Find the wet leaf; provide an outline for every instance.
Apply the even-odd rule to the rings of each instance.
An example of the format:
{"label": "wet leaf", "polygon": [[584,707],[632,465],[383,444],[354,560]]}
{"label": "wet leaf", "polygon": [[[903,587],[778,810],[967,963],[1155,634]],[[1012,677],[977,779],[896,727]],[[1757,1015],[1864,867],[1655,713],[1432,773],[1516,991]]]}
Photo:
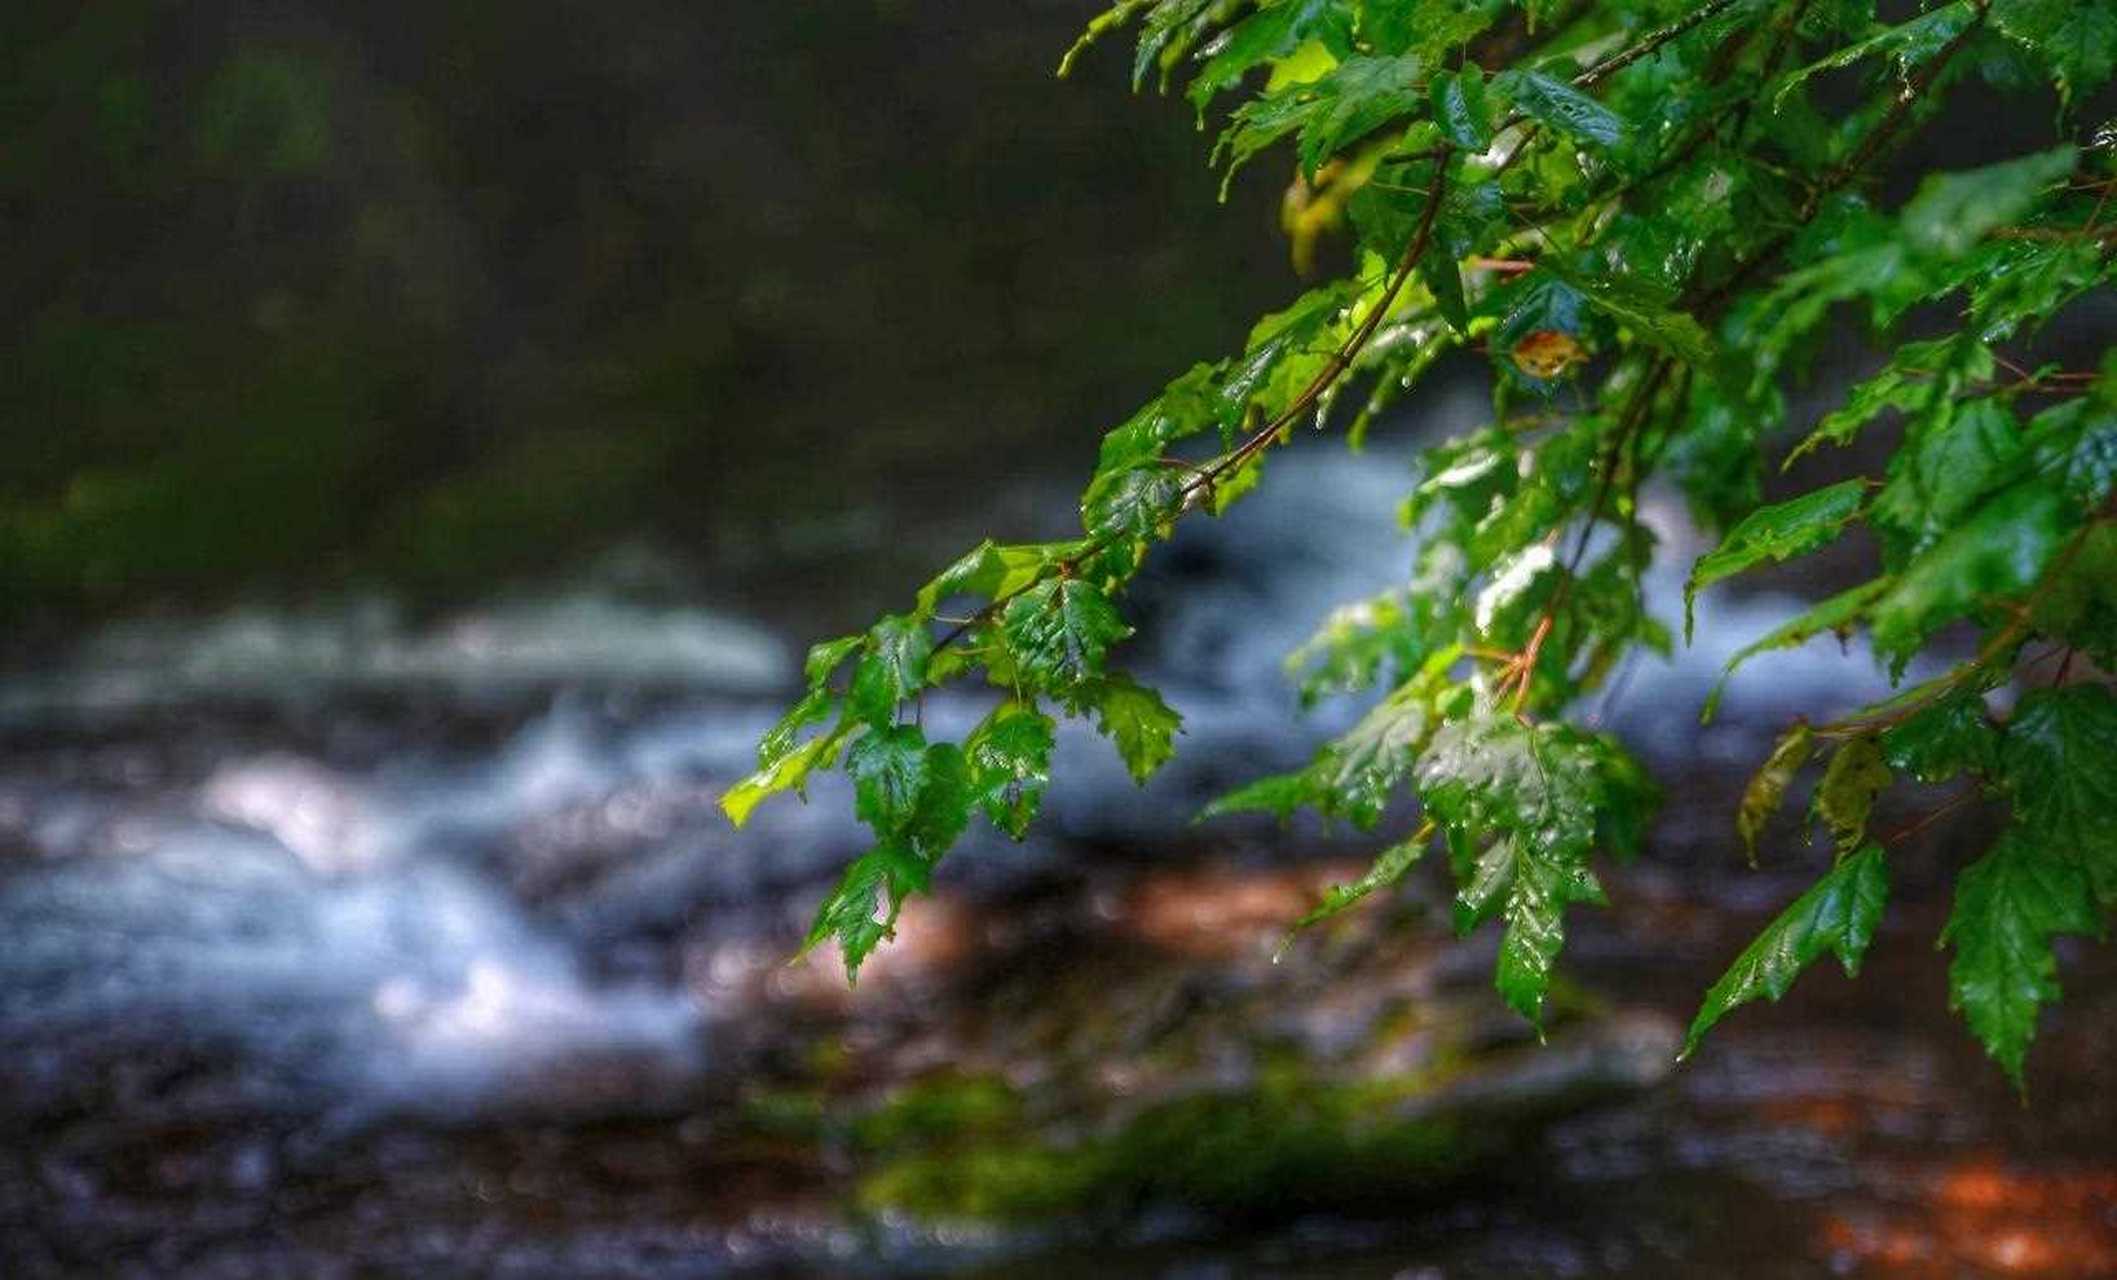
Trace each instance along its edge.
{"label": "wet leaf", "polygon": [[966,754],[971,774],[971,788],[978,805],[995,826],[1020,841],[1039,808],[1049,781],[1050,758],[1055,738],[1055,724],[1051,717],[1026,704],[1009,700],[995,709],[966,742]]}
{"label": "wet leaf", "polygon": [[1748,862],[1756,866],[1758,841],[1769,820],[1783,805],[1785,795],[1794,779],[1813,755],[1816,743],[1812,728],[1805,722],[1797,722],[1779,741],[1765,763],[1748,783],[1738,809],[1736,825]]}
{"label": "wet leaf", "polygon": [[1869,735],[1845,740],[1833,754],[1815,793],[1814,810],[1832,833],[1841,852],[1857,845],[1863,837],[1875,800],[1895,779],[1878,741]]}
{"label": "wet leaf", "polygon": [[1063,695],[1080,682],[1100,673],[1108,648],[1131,634],[1104,591],[1081,579],[1062,578],[1046,581],[1016,597],[1003,612],[1002,630],[1023,676],[1039,687]]}
{"label": "wet leaf", "polygon": [[1611,109],[1568,84],[1536,72],[1508,71],[1496,79],[1501,94],[1511,100],[1525,115],[1579,141],[1607,148],[1617,146],[1626,136],[1626,122]]}
{"label": "wet leaf", "polygon": [[856,666],[848,699],[848,707],[856,717],[877,728],[886,727],[895,715],[897,708],[924,688],[926,664],[932,649],[932,639],[924,622],[913,616],[893,615],[880,620],[868,633],[866,650]]}
{"label": "wet leaf", "polygon": [[2065,497],[2038,480],[2031,480],[2004,490],[1910,563],[1872,607],[1872,628],[1876,647],[1902,667],[1935,630],[1983,605],[2021,595],[2038,580],[2074,525]]}
{"label": "wet leaf", "polygon": [[2000,736],[1975,689],[1936,700],[1931,706],[1881,734],[1881,742],[1889,764],[1926,784],[1942,783],[1967,770],[1979,774],[1994,772],[1999,762]]}
{"label": "wet leaf", "polygon": [[1708,992],[1687,1034],[1682,1056],[1693,1054],[1707,1032],[1732,1010],[1761,996],[1776,1002],[1785,995],[1803,970],[1826,952],[1836,953],[1848,976],[1856,976],[1880,920],[1888,894],[1887,866],[1881,848],[1870,844],[1842,860],[1760,933]]}
{"label": "wet leaf", "polygon": [[1719,547],[1696,562],[1686,587],[1686,638],[1690,636],[1694,624],[1693,605],[1698,591],[1767,560],[1780,561],[1811,552],[1834,540],[1859,513],[1864,501],[1865,483],[1852,479],[1756,511],[1730,531]]}
{"label": "wet leaf", "polygon": [[880,942],[892,935],[903,901],[914,893],[928,889],[931,869],[918,855],[898,845],[884,842],[849,865],[836,888],[820,903],[802,949],[803,954],[833,938],[839,943],[849,982],[856,981],[859,968]]}
{"label": "wet leaf", "polygon": [[921,788],[926,778],[927,745],[923,734],[917,726],[907,725],[871,730],[856,741],[846,755],[846,771],[854,782],[856,814],[880,835],[894,835],[910,820]]}
{"label": "wet leaf", "polygon": [[2075,863],[2086,875],[2104,909],[2117,910],[2117,696],[2106,686],[2088,684],[2036,691],[2025,697],[2006,726],[2001,755],[2007,781],[2015,799],[2017,824],[2024,835],[2049,855]]}
{"label": "wet leaf", "polygon": [[1390,846],[1377,856],[1369,870],[1356,880],[1329,888],[1318,905],[1295,922],[1294,931],[1305,929],[1341,914],[1380,890],[1396,885],[1424,855],[1430,839],[1423,833],[1413,838]]}
{"label": "wet leaf", "polygon": [[1466,63],[1460,70],[1453,72],[1436,72],[1431,81],[1431,94],[1434,117],[1444,136],[1452,143],[1468,152],[1479,153],[1490,147],[1493,141],[1493,123],[1483,70],[1474,63]]}
{"label": "wet leaf", "polygon": [[1941,939],[1956,950],[1950,969],[1951,1000],[1991,1055],[2020,1088],[2024,1083],[2023,1068],[2041,1006],[2061,996],[2051,938],[2062,933],[2094,933],[2099,927],[2086,879],[2078,866],[2016,827],[2005,833],[1994,848],[1958,876],[1952,913]]}
{"label": "wet leaf", "polygon": [[1078,695],[1082,703],[1094,710],[1099,731],[1112,740],[1134,781],[1143,784],[1174,753],[1173,738],[1181,729],[1182,717],[1165,704],[1158,693],[1121,674],[1100,678],[1085,684]]}

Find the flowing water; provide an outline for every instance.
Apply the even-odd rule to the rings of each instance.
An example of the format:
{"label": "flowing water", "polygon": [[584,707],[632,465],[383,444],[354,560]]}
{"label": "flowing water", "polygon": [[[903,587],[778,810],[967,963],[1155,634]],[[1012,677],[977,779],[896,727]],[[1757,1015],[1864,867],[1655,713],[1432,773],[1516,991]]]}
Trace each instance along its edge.
{"label": "flowing water", "polygon": [[[1760,873],[1740,870],[1727,831],[1741,772],[1787,715],[1848,708],[1885,688],[1865,655],[1824,644],[1758,661],[1731,691],[1722,724],[1701,732],[1694,711],[1730,651],[1800,605],[1786,596],[1708,597],[1696,648],[1640,664],[1598,713],[1651,759],[1671,794],[1652,850],[1573,931],[1571,1028],[1538,1051],[1484,988],[1489,943],[1451,941],[1435,883],[1269,964],[1278,932],[1363,846],[1316,830],[1188,824],[1200,800],[1259,771],[1296,764],[1355,707],[1296,717],[1278,660],[1332,603],[1387,585],[1406,560],[1388,549],[1405,470],[1320,449],[1296,451],[1237,517],[1184,531],[1156,568],[1135,659],[1187,718],[1179,761],[1142,791],[1091,733],[1065,735],[1047,819],[1025,845],[973,838],[853,993],[822,958],[787,965],[813,900],[862,841],[839,785],[768,805],[739,836],[713,810],[793,679],[796,644],[729,603],[650,603],[596,586],[419,621],[378,600],[111,627],[0,687],[0,1271],[10,1275],[710,1275],[1515,1276],[2092,1275],[2117,1273],[2117,1099],[2107,1087],[2117,1022],[2101,948],[2068,951],[2070,999],[2037,1045],[2025,1109],[1950,1018],[1931,940],[1943,914],[1942,873],[1983,835],[1975,818],[1905,847],[1893,917],[1861,982],[1818,970],[1781,1006],[1742,1013],[1684,1068],[1670,1068],[1671,1030],[1745,935],[1813,873],[1814,859],[1782,848]],[[1460,1057],[1439,1109],[1507,1129],[1504,1152],[1414,1192],[1344,1184],[1289,1154],[1242,1184],[1158,1182],[1092,1214],[969,1213],[991,1189],[892,1154],[923,1097],[982,1135],[980,1115],[1259,1089],[1289,1053],[1338,1082],[1370,1078],[1442,1042]],[[949,1211],[917,1212],[881,1191],[917,1174]],[[1676,567],[1695,542],[1671,507],[1653,514]],[[926,709],[931,727],[965,727],[979,707],[944,696]],[[1673,566],[1649,584],[1666,619],[1681,607]],[[1388,1121],[1381,1104],[1350,1119],[1356,1134]]]}

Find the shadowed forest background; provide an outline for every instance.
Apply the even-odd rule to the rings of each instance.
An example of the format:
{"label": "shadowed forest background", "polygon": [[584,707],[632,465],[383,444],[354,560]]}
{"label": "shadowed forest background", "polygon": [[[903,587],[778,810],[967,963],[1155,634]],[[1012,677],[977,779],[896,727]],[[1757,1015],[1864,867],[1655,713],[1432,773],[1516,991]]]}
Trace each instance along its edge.
{"label": "shadowed forest background", "polygon": [[[469,4],[175,5],[140,3],[11,5],[0,47],[6,377],[0,381],[11,452],[0,490],[0,592],[16,618],[374,583],[442,600],[644,535],[683,549],[710,572],[816,568],[869,551],[896,516],[974,506],[993,481],[1090,456],[1096,432],[1177,367],[1239,340],[1244,323],[1291,288],[1262,174],[1221,210],[1186,112],[1113,92],[1119,58],[1099,58],[1078,87],[1048,77],[1086,6],[1049,2],[1010,6],[1003,21],[972,7],[911,4],[529,5],[504,15]],[[872,576],[839,574],[837,590],[879,588]]]}
{"label": "shadowed forest background", "polygon": [[[890,610],[976,537],[1063,537],[1100,432],[1302,289],[1278,226],[1285,165],[1253,164],[1222,203],[1188,104],[1125,91],[1127,52],[1099,46],[1065,84],[1050,75],[1095,0],[611,0],[607,3],[20,1],[0,7],[0,1263],[6,1275],[844,1275],[1494,1277],[2095,1276],[2117,1272],[2117,1017],[2108,947],[2064,940],[2068,998],[2038,1039],[2026,1109],[1951,1016],[1934,948],[1951,868],[1991,842],[1992,816],[1973,807],[1903,846],[1892,913],[1858,986],[1820,969],[1674,1067],[1675,1031],[1740,944],[1829,863],[1788,818],[1761,870],[1742,871],[1730,821],[1746,773],[1790,716],[1848,709],[1888,692],[1870,652],[1823,643],[1760,659],[1707,731],[1695,711],[1729,655],[1844,579],[1866,540],[1704,598],[1697,645],[1640,665],[1594,713],[1655,768],[1669,796],[1642,862],[1610,877],[1612,910],[1580,913],[1544,1044],[1490,990],[1491,942],[1452,937],[1447,892],[1425,881],[1272,957],[1285,927],[1374,852],[1341,832],[1190,821],[1206,800],[1266,769],[1294,767],[1358,712],[1340,698],[1303,715],[1280,664],[1331,606],[1404,578],[1411,550],[1395,525],[1416,441],[1483,421],[1485,384],[1452,365],[1378,428],[1365,458],[1305,436],[1229,520],[1189,522],[1144,573],[1126,653],[1186,718],[1182,755],[1142,790],[1089,732],[1062,736],[1047,822],[1024,844],[975,835],[850,991],[830,955],[790,964],[816,902],[865,841],[836,779],[735,834],[714,807],[797,682],[801,647]],[[2049,125],[1976,90],[1911,148],[1907,168],[1990,161]],[[1665,492],[1645,504],[1664,554],[1642,589],[1669,621],[1703,537]],[[2054,345],[2106,346],[2107,297]],[[1850,340],[1822,364],[1832,387],[1875,361]],[[982,709],[936,695],[932,723],[964,728]]]}

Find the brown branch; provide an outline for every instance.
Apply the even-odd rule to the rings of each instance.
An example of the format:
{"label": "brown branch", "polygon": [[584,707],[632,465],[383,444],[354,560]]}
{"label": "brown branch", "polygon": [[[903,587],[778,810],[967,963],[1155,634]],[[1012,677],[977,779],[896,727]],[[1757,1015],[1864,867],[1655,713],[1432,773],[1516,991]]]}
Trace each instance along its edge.
{"label": "brown branch", "polygon": [[1895,845],[1926,829],[1944,817],[1959,810],[1978,798],[1979,791],[1973,786],[1917,820],[1884,837],[1880,843],[1886,847]]}
{"label": "brown branch", "polygon": [[1976,18],[1918,69],[1902,88],[1888,113],[1866,135],[1847,159],[1834,166],[1811,191],[1796,214],[1796,221],[1740,266],[1725,281],[1685,309],[1709,313],[1733,298],[1752,276],[1790,246],[1799,230],[1815,219],[1824,200],[1851,183],[1889,146],[1908,123],[1912,109],[1980,30],[1986,18],[1988,0],[1975,0]]}
{"label": "brown branch", "polygon": [[1813,728],[1817,737],[1838,739],[1863,736],[1876,730],[1896,725],[1918,714],[1980,672],[1988,670],[1993,661],[2025,640],[2033,629],[2031,619],[2036,606],[2044,600],[2084,546],[2090,533],[2106,521],[2092,519],[2075,532],[2016,609],[2012,620],[1981,647],[1972,659],[1926,685],[1924,694],[1903,706],[1878,715],[1856,715]]}
{"label": "brown branch", "polygon": [[1676,362],[1669,357],[1658,360],[1627,406],[1619,427],[1601,459],[1598,488],[1579,538],[1552,599],[1508,678],[1517,682],[1512,707],[1517,717],[1523,713],[1543,646],[1555,626],[1556,618],[1569,598],[1570,590],[1612,490],[1625,447],[1651,414],[1652,402]]}
{"label": "brown branch", "polygon": [[[1447,185],[1447,148],[1437,164],[1434,181],[1418,226],[1404,254],[1372,310],[1293,401],[1218,462],[1201,470],[1179,490],[1172,512],[1177,516],[1190,510],[1224,478],[1270,447],[1287,429],[1317,405],[1327,391],[1346,373],[1377,331],[1431,243]],[[1015,590],[993,599],[934,646],[943,650],[1018,597],[1039,585],[1054,572],[1067,579],[1076,575],[1083,564],[1116,543],[1117,537],[1106,532]]]}
{"label": "brown branch", "polygon": [[1741,0],[1712,0],[1685,16],[1651,33],[1636,44],[1591,66],[1574,79],[1576,87],[1587,88],[1659,51],[1663,47],[1730,9]]}

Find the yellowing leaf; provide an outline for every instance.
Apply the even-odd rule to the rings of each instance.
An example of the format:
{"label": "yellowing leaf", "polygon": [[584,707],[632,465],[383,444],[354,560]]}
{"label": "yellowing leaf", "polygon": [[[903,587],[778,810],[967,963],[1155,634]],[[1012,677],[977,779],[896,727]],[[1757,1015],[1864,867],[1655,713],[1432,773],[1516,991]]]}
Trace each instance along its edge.
{"label": "yellowing leaf", "polygon": [[1554,380],[1564,376],[1589,359],[1589,354],[1579,341],[1568,334],[1553,330],[1539,330],[1528,333],[1516,343],[1511,353],[1512,359],[1523,372],[1540,380]]}
{"label": "yellowing leaf", "polygon": [[1806,722],[1798,722],[1780,740],[1765,763],[1750,780],[1738,809],[1737,828],[1749,864],[1756,865],[1758,840],[1769,819],[1782,806],[1787,788],[1813,754],[1816,742],[1811,728]]}

